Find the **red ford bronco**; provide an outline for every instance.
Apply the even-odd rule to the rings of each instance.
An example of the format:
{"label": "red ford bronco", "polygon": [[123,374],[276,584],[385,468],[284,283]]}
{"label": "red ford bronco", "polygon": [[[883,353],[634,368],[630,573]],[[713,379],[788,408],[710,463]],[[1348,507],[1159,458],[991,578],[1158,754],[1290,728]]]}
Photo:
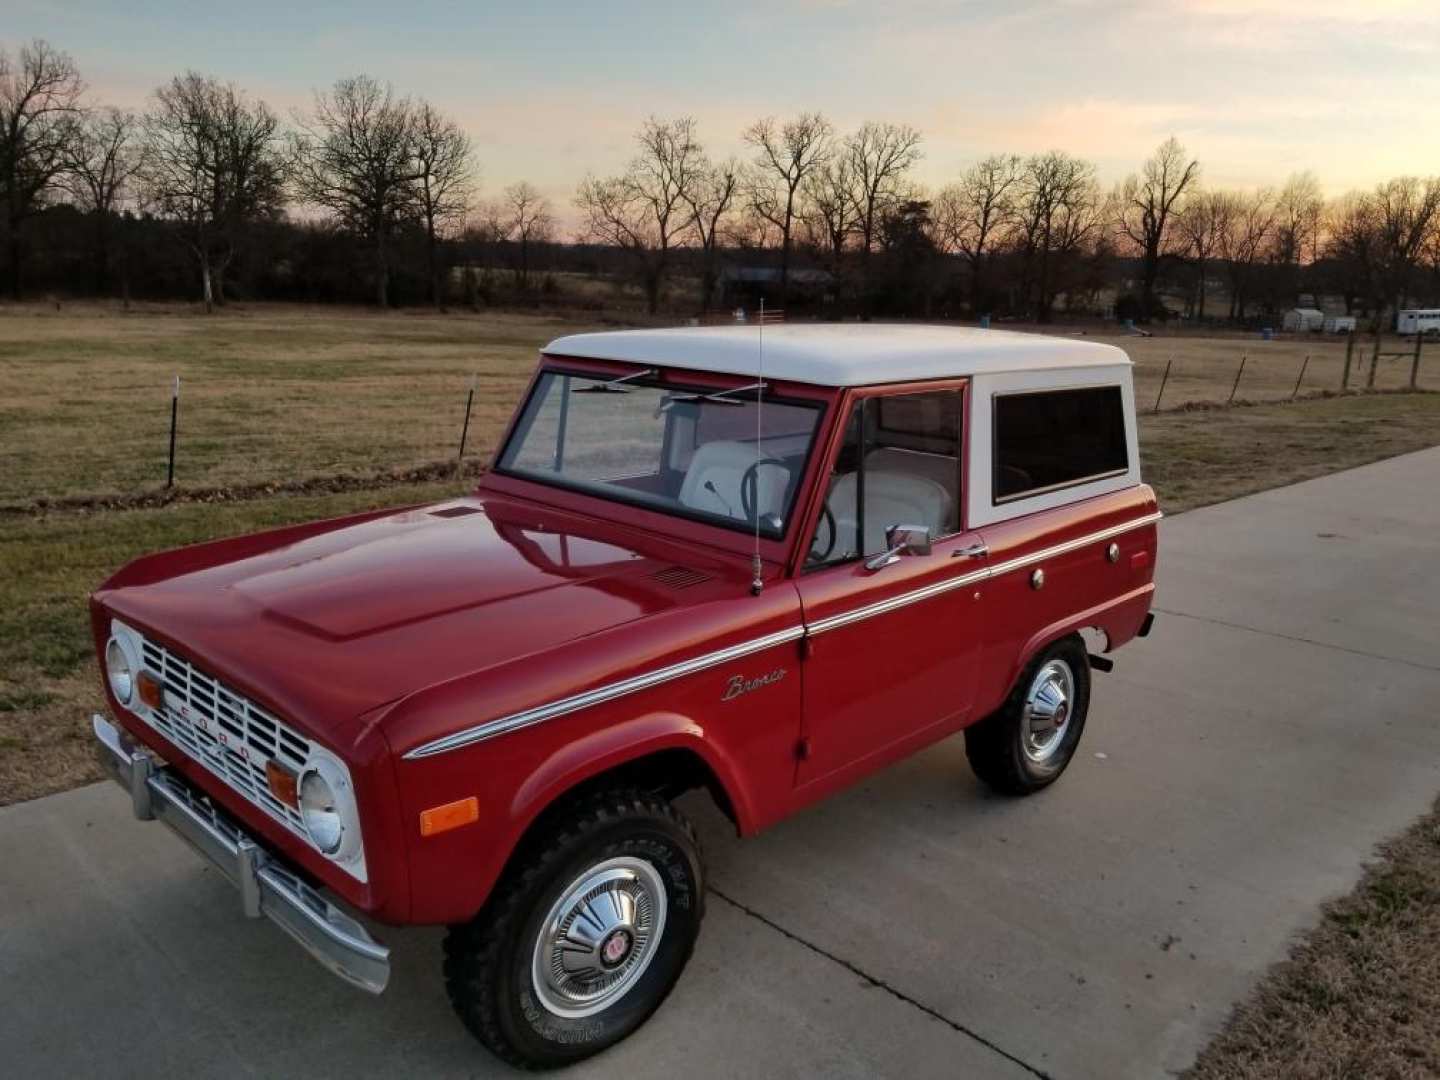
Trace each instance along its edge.
{"label": "red ford bronco", "polygon": [[165,821],[235,881],[245,915],[270,918],[334,973],[373,993],[385,988],[390,956],[370,925],[448,924],[443,976],[458,1016],[485,1045],[511,1063],[544,1068],[583,1058],[635,1031],[673,988],[697,940],[706,886],[694,831],[671,802],[686,789],[704,788],[745,836],[902,757],[963,729],[972,768],[993,789],[1024,795],[1054,782],[1074,756],[1087,716],[1091,669],[1111,666],[1103,653],[1149,631],[1159,511],[1140,475],[1130,363],[1119,349],[1083,341],[937,327],[787,326],[590,333],[551,343],[485,477],[468,497],[217,541],[135,560],[93,594],[93,630],[112,718],[93,718],[103,757],[142,818]]}

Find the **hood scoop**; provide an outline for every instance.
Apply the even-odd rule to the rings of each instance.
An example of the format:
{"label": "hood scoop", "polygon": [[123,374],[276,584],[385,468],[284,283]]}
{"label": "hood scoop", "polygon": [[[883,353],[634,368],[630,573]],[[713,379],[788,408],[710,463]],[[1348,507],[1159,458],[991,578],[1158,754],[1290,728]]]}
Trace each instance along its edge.
{"label": "hood scoop", "polygon": [[712,580],[712,575],[703,572],[692,568],[675,565],[654,572],[651,576],[652,580],[668,588],[679,591]]}

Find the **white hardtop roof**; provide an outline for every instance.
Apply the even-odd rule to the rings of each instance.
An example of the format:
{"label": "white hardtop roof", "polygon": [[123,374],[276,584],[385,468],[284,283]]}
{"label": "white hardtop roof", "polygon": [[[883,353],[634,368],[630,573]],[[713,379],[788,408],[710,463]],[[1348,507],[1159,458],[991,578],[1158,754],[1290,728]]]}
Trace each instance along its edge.
{"label": "white hardtop roof", "polygon": [[[849,386],[1015,372],[1127,365],[1131,362],[1120,348],[1091,341],[1017,332],[933,325],[869,324],[773,324],[763,327],[765,377],[825,386]],[[746,325],[585,333],[558,338],[541,350],[548,356],[609,360],[754,377],[759,370],[759,326]]]}

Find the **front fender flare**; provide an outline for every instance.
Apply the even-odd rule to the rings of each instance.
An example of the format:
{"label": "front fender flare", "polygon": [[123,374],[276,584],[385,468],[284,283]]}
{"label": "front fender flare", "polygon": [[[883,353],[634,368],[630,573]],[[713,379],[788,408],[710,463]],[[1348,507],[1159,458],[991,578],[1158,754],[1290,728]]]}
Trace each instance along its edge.
{"label": "front fender flare", "polygon": [[601,728],[556,750],[519,786],[510,804],[510,820],[522,834],[548,806],[582,783],[627,764],[659,752],[678,749],[694,753],[709,770],[730,804],[738,831],[743,835],[756,831],[753,801],[742,780],[738,766],[720,746],[707,739],[703,728],[689,717],[664,711],[643,714],[617,724]]}

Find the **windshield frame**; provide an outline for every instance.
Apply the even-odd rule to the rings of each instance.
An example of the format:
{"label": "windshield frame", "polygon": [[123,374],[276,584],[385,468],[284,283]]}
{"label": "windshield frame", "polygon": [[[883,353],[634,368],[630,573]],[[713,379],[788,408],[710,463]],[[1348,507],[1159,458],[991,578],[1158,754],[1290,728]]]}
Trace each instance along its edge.
{"label": "windshield frame", "polygon": [[[754,522],[734,519],[644,497],[627,498],[623,488],[597,483],[567,481],[553,473],[534,472],[502,464],[518,441],[528,436],[532,413],[547,376],[577,378],[600,383],[620,377],[638,375],[652,368],[654,373],[626,385],[661,389],[667,393],[711,395],[755,383],[756,379],[655,364],[635,364],[619,361],[595,366],[568,360],[543,362],[536,371],[504,437],[496,449],[490,471],[493,476],[535,485],[556,492],[715,528],[742,541],[757,534]],[[805,514],[807,492],[816,466],[817,449],[823,446],[835,390],[767,379],[763,402],[813,409],[815,418],[805,451],[804,463],[792,487],[779,532],[759,530],[760,541],[775,558],[782,558],[795,537],[795,519]],[[706,407],[725,408],[724,404]]]}

